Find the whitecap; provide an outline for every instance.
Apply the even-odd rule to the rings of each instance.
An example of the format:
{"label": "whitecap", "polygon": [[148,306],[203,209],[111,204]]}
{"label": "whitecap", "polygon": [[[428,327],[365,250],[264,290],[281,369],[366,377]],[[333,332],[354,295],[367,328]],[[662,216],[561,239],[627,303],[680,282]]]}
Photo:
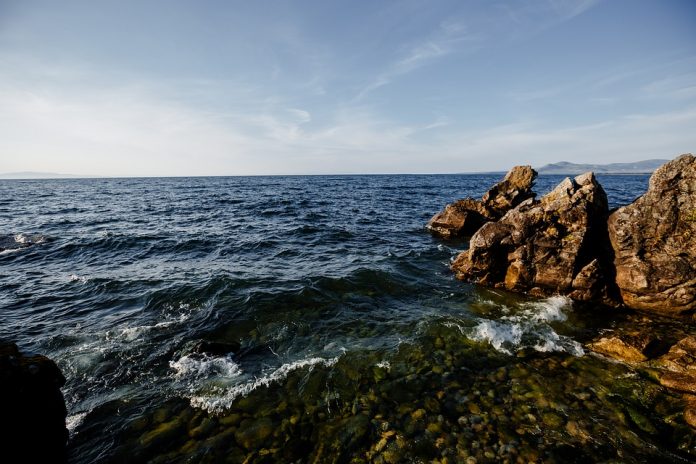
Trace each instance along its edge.
{"label": "whitecap", "polygon": [[71,274],[70,273],[69,278],[71,282],[75,282],[86,283],[89,279],[88,277],[80,276],[79,276],[75,274]]}
{"label": "whitecap", "polygon": [[177,379],[188,378],[198,379],[213,376],[232,378],[240,376],[242,371],[238,364],[236,364],[230,355],[222,357],[214,357],[206,355],[186,355],[176,360],[169,363],[170,367],[175,371],[174,377]]}
{"label": "whitecap", "polygon": [[81,412],[71,415],[67,416],[65,422],[66,427],[68,430],[70,435],[74,434],[76,430],[83,422],[88,413],[86,412]]}
{"label": "whitecap", "polygon": [[293,371],[306,368],[310,372],[317,366],[331,367],[338,361],[339,357],[329,358],[314,357],[283,364],[269,373],[238,384],[227,387],[214,388],[210,393],[196,394],[190,396],[190,402],[193,407],[201,408],[206,410],[211,413],[219,413],[230,407],[237,398],[247,395],[259,387],[267,387],[273,383],[280,382],[286,378]]}
{"label": "whitecap", "polygon": [[22,233],[21,233],[14,235],[14,239],[16,243],[25,244],[31,243],[31,241],[29,237]]}

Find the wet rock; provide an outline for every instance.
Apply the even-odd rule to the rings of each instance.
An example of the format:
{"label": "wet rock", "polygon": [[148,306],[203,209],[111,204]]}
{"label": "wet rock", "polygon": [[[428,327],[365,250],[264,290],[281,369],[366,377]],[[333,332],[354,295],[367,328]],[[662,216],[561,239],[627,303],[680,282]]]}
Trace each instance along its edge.
{"label": "wet rock", "polygon": [[193,347],[193,352],[203,354],[214,356],[222,356],[231,353],[238,353],[240,349],[240,343],[230,343],[216,342],[201,340]]}
{"label": "wet rock", "polygon": [[659,379],[660,384],[668,388],[682,392],[696,394],[696,375],[692,375],[681,373],[667,371],[660,376]]}
{"label": "wet rock", "polygon": [[687,424],[696,430],[696,396],[692,395],[684,395],[686,406],[684,412],[684,419]]}
{"label": "wet rock", "polygon": [[632,363],[639,363],[647,360],[652,347],[657,344],[657,340],[650,334],[639,332],[624,332],[600,338],[586,346],[591,350],[623,362]]}
{"label": "wet rock", "polygon": [[625,304],[632,308],[673,314],[696,309],[696,157],[687,153],[657,169],[651,177],[647,192],[631,204],[620,208],[610,215],[608,221],[608,231],[613,249],[617,284]]}
{"label": "wet rock", "polygon": [[447,239],[457,237],[470,236],[487,222],[496,220],[503,216],[506,212],[522,202],[535,196],[531,189],[537,174],[530,166],[516,166],[508,172],[503,180],[494,186],[479,200],[468,198],[460,200],[446,206],[444,210],[436,214],[429,222],[427,226],[433,233]]}
{"label": "wet rock", "polygon": [[15,462],[16,457],[21,456],[23,462],[64,462],[66,458],[65,448],[68,437],[65,421],[67,413],[63,396],[60,389],[65,384],[65,378],[55,363],[44,356],[24,356],[13,343],[0,343],[0,462]]}
{"label": "wet rock", "polygon": [[671,347],[668,352],[656,360],[654,366],[671,371],[676,372],[694,375],[696,376],[696,336],[687,336]]}
{"label": "wet rock", "polygon": [[248,450],[254,450],[259,448],[265,443],[266,439],[272,435],[274,428],[272,421],[267,418],[262,418],[255,421],[253,420],[246,420],[242,422],[239,428],[235,433],[235,438],[237,443]]}
{"label": "wet rock", "polygon": [[573,179],[567,178],[552,191],[537,201],[528,199],[509,211],[499,221],[487,223],[472,236],[469,249],[459,255],[451,266],[458,278],[513,291],[529,292],[535,295],[564,294],[578,300],[612,302],[612,290],[606,277],[611,274],[608,248],[601,244],[606,244],[606,219],[608,210],[606,194],[592,173],[586,173]]}

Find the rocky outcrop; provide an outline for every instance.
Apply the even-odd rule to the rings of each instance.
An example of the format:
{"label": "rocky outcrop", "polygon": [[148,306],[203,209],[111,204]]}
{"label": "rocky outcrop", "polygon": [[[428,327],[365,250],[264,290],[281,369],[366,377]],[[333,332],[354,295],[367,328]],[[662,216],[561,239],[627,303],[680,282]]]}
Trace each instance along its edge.
{"label": "rocky outcrop", "polygon": [[43,356],[23,356],[15,344],[0,343],[0,462],[64,462],[66,458],[65,450],[68,434],[65,423],[67,411],[60,387],[65,383],[65,379],[54,362]]}
{"label": "rocky outcrop", "polygon": [[605,226],[608,210],[606,194],[592,173],[586,173],[573,179],[567,178],[553,190],[538,201],[528,199],[509,211],[498,221],[485,224],[472,236],[469,249],[459,255],[451,266],[458,278],[514,291],[525,291],[535,295],[564,294],[578,300],[612,301],[611,289],[608,283],[611,271],[607,265],[608,252]]}
{"label": "rocky outcrop", "polygon": [[616,281],[624,303],[631,308],[667,313],[677,313],[696,310],[696,157],[687,153],[659,168],[651,177],[648,192],[631,204],[618,209],[608,219],[609,236],[613,248],[616,271]]}
{"label": "rocky outcrop", "polygon": [[444,210],[436,214],[429,222],[427,226],[433,233],[447,239],[457,237],[472,236],[481,226],[490,221],[495,221],[501,217],[509,210],[526,200],[535,196],[532,190],[533,182],[537,174],[530,166],[516,166],[507,173],[503,180],[494,186],[479,200],[468,198],[460,200],[446,206]]}

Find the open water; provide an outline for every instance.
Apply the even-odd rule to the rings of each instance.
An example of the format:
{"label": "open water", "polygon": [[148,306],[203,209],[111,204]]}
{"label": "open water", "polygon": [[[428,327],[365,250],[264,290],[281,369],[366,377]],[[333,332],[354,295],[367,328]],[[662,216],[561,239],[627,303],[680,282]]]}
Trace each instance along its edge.
{"label": "open water", "polygon": [[[629,369],[586,352],[582,343],[598,331],[638,316],[610,314],[604,308],[580,307],[559,296],[536,301],[455,281],[447,266],[468,243],[432,238],[423,225],[448,202],[467,196],[480,197],[501,175],[379,176],[314,176],[0,181],[0,339],[15,340],[23,351],[45,354],[56,361],[68,380],[64,390],[69,412],[70,462],[496,462],[688,461],[695,458],[692,434],[678,417],[682,401]],[[628,203],[647,189],[647,176],[600,176],[612,206]],[[559,176],[539,176],[536,191],[542,195],[563,179]],[[200,340],[227,344],[206,354],[195,348]]]}

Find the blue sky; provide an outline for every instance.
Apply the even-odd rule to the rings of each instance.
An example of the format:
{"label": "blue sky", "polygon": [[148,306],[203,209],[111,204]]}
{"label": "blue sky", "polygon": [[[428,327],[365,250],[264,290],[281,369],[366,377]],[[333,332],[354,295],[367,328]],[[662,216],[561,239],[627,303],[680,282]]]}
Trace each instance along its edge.
{"label": "blue sky", "polygon": [[0,172],[38,171],[115,176],[362,173],[436,173],[505,170],[516,164],[540,165],[558,161],[602,163],[669,157],[696,150],[696,2],[671,0],[383,1],[297,1],[293,2],[173,1],[0,1]]}

